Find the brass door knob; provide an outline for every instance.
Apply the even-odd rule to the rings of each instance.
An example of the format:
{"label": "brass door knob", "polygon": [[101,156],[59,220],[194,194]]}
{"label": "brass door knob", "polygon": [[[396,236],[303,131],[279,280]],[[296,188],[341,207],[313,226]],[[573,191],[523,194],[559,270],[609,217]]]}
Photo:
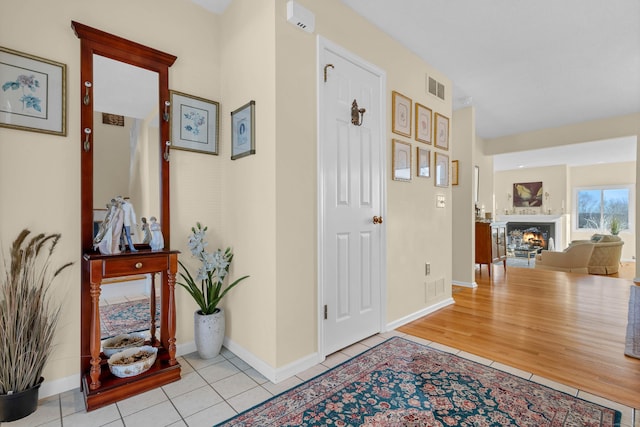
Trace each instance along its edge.
{"label": "brass door knob", "polygon": [[383,221],[382,217],[378,216],[374,216],[373,219],[373,224],[382,224],[383,222]]}

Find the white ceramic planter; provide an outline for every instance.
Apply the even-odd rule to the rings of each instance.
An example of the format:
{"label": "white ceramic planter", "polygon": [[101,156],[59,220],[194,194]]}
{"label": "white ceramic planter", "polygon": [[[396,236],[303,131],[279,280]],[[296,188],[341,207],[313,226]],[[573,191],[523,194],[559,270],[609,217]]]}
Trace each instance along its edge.
{"label": "white ceramic planter", "polygon": [[225,332],[225,318],[223,309],[219,308],[217,312],[209,315],[199,314],[199,310],[194,313],[194,334],[196,346],[199,356],[203,359],[209,359],[218,355],[221,349]]}

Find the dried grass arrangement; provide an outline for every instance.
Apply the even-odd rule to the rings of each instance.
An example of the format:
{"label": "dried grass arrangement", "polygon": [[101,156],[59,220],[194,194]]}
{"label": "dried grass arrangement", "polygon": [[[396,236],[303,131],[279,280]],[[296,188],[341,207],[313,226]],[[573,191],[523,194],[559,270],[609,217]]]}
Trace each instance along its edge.
{"label": "dried grass arrangement", "polygon": [[61,272],[73,264],[69,262],[54,270],[51,264],[51,257],[61,236],[60,234],[39,234],[28,239],[30,233],[29,229],[24,229],[13,242],[10,253],[10,259],[4,259],[0,267],[0,395],[9,395],[27,390],[39,384],[44,367],[50,354],[54,335],[60,312],[60,306],[52,301],[49,291],[52,284]]}

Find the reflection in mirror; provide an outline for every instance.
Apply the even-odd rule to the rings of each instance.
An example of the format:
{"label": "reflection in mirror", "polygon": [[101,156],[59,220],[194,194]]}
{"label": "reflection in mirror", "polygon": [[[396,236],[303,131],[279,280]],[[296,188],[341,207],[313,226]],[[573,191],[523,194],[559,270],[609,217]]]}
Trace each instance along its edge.
{"label": "reflection in mirror", "polygon": [[160,175],[159,154],[158,77],[157,73],[98,55],[93,55],[94,127],[94,160],[93,181],[94,237],[106,212],[111,199],[117,196],[127,197],[135,210],[137,226],[131,226],[131,236],[134,244],[143,242],[142,216],[148,220],[151,216],[160,217]]}
{"label": "reflection in mirror", "polygon": [[[94,157],[93,181],[94,219],[94,237],[107,211],[107,206],[115,196],[127,197],[135,210],[137,226],[131,226],[131,236],[134,244],[143,243],[142,218],[160,217],[160,187],[158,93],[158,73],[101,56],[93,55]],[[151,311],[155,308],[157,320],[160,311],[159,294],[160,279],[148,274],[116,278],[105,281],[100,298],[101,312],[101,340],[125,334],[141,333],[148,339],[150,335]],[[110,342],[118,347],[119,343]]]}

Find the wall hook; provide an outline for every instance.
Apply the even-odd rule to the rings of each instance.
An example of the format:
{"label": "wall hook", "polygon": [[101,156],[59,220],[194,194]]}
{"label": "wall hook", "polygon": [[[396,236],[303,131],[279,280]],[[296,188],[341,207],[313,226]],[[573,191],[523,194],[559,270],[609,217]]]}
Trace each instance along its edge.
{"label": "wall hook", "polygon": [[356,100],[354,99],[351,110],[351,120],[352,124],[357,126],[361,126],[363,122],[363,117],[366,110],[367,109],[363,108],[358,109],[358,105]]}
{"label": "wall hook", "polygon": [[327,82],[327,78],[328,68],[334,68],[334,65],[332,64],[326,64],[324,68],[324,82]]}
{"label": "wall hook", "polygon": [[85,140],[83,144],[83,148],[85,152],[88,152],[90,149],[90,141],[89,141],[92,131],[91,129],[87,127],[88,128],[84,128],[85,138]]}
{"label": "wall hook", "polygon": [[171,105],[170,101],[165,101],[164,104],[164,110],[163,117],[164,121],[168,122],[170,118],[169,107]]}
{"label": "wall hook", "polygon": [[85,94],[83,100],[84,105],[89,105],[90,103],[90,97],[89,90],[92,86],[92,83],[88,81],[86,81],[84,82],[85,90]]}
{"label": "wall hook", "polygon": [[170,151],[169,153],[171,143],[170,141],[166,141],[165,144],[165,150],[163,156],[164,160],[168,162],[169,162],[170,158]]}

